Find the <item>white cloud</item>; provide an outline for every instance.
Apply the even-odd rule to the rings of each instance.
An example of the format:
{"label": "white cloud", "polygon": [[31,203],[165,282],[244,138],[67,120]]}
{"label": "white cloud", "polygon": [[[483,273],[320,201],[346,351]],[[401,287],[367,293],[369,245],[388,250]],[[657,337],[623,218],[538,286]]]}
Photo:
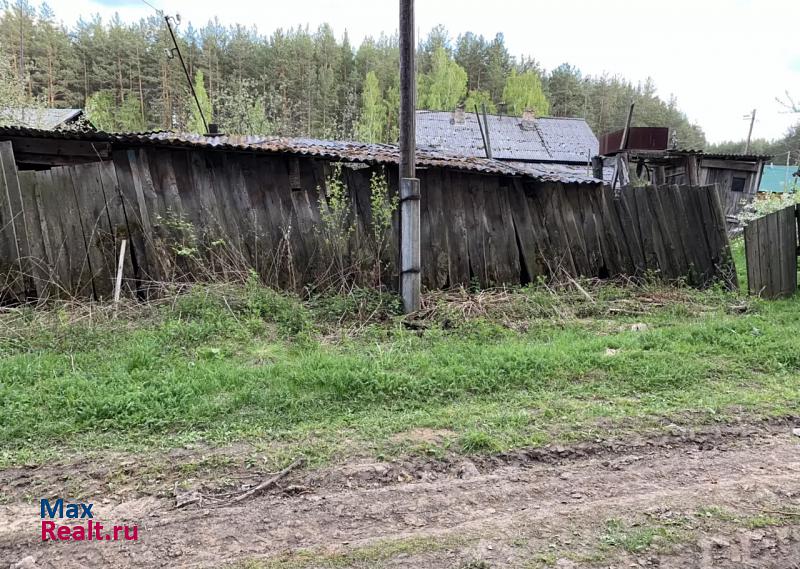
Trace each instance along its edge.
{"label": "white cloud", "polygon": [[[754,137],[778,138],[800,115],[787,115],[774,99],[788,89],[800,97],[800,46],[792,27],[800,18],[800,3],[795,0],[674,0],[670,2],[611,0],[602,2],[586,0],[510,0],[489,2],[474,0],[416,0],[417,26],[423,35],[434,26],[443,23],[453,35],[469,30],[490,37],[501,31],[512,54],[533,56],[549,69],[568,61],[589,74],[614,73],[638,82],[651,75],[664,99],[673,92],[690,119],[700,124],[711,141],[743,138],[749,126],[742,116],[758,108]],[[339,35],[346,29],[355,44],[365,36],[397,30],[398,0],[317,0],[269,1],[149,0],[152,5],[179,14],[198,28],[216,16],[223,23],[254,25],[265,35],[277,28],[308,24],[312,29],[328,21]],[[97,12],[107,19],[117,11],[124,20],[134,20],[153,13],[142,1],[49,0],[58,18],[68,24]]]}

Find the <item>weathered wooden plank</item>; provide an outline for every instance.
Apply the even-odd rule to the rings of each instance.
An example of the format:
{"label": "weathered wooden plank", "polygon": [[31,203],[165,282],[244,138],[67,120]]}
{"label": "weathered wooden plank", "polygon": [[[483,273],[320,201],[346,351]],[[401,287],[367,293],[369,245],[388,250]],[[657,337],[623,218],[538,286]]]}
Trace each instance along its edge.
{"label": "weathered wooden plank", "polygon": [[[546,228],[550,235],[551,253],[548,257],[549,271],[554,277],[564,271],[571,275],[579,275],[579,270],[574,259],[566,226],[567,225],[562,214],[562,202],[561,198],[562,188],[560,184],[552,183],[545,183],[541,192],[535,192],[542,217],[542,227]],[[574,218],[573,221],[573,232],[574,230]]]}
{"label": "weathered wooden plank", "polygon": [[87,253],[87,261],[91,276],[96,299],[108,299],[112,295],[116,269],[114,254],[114,243],[104,201],[99,168],[95,162],[67,168],[71,176],[78,210],[79,220]]}
{"label": "weathered wooden plank", "polygon": [[67,296],[71,288],[71,279],[69,257],[70,253],[67,246],[61,219],[62,207],[53,207],[53,204],[61,204],[64,198],[55,186],[51,170],[37,172],[35,189],[37,206],[41,223],[44,246],[49,263],[49,285],[46,290],[46,296]]}
{"label": "weathered wooden plank", "polygon": [[469,177],[466,181],[466,190],[464,194],[465,217],[467,232],[471,280],[475,279],[483,286],[489,286],[489,278],[487,265],[488,247],[488,240],[486,227],[483,185],[479,177]]}
{"label": "weathered wooden plank", "polygon": [[515,284],[519,282],[519,254],[508,202],[508,187],[496,176],[483,176],[484,188],[484,201],[486,209],[486,217],[490,251],[489,266],[490,279],[495,284]]}
{"label": "weathered wooden plank", "polygon": [[638,190],[637,199],[644,199],[651,221],[650,226],[653,243],[659,262],[659,271],[663,278],[670,280],[677,280],[684,274],[679,268],[676,258],[676,253],[672,237],[674,229],[668,222],[668,214],[664,209],[660,197],[660,191],[651,185]]}
{"label": "weathered wooden plank", "polygon": [[44,241],[38,208],[36,204],[36,176],[34,171],[18,172],[22,203],[22,209],[28,231],[28,246],[26,263],[32,280],[33,290],[38,298],[43,298],[47,290],[49,278],[48,260],[44,246]]}
{"label": "weathered wooden plank", "polygon": [[552,261],[557,253],[550,237],[551,232],[546,224],[543,206],[546,200],[546,193],[550,190],[540,184],[531,182],[521,182],[525,193],[525,200],[531,215],[532,227],[536,228],[536,240],[538,246],[536,260],[536,265],[541,275],[546,276],[553,274],[553,265]]}
{"label": "weathered wooden plank", "polygon": [[546,274],[546,268],[541,261],[542,256],[539,232],[543,230],[533,219],[526,197],[524,183],[517,179],[513,179],[507,195],[515,234],[519,243],[520,259],[520,284],[527,284],[533,281],[538,277]]}
{"label": "weathered wooden plank", "polygon": [[571,253],[575,268],[574,276],[591,276],[592,272],[580,220],[580,206],[576,193],[577,189],[563,184],[557,184],[558,191],[554,195],[557,211],[563,222],[562,227],[564,228],[569,250]]}
{"label": "weathered wooden plank", "polygon": [[636,266],[631,249],[639,247],[638,243],[629,242],[626,236],[615,200],[613,191],[606,186],[597,190],[597,197],[600,203],[602,214],[602,228],[608,247],[608,254],[610,258],[605,259],[612,276],[620,274],[632,275],[636,274]]}
{"label": "weathered wooden plank", "polygon": [[59,167],[51,169],[53,182],[59,202],[64,240],[64,247],[67,252],[70,279],[69,294],[78,297],[85,297],[94,295],[91,269],[87,252],[87,245],[81,223],[81,217],[72,179],[70,167]]}
{"label": "weathered wooden plank", "polygon": [[634,270],[631,274],[638,276],[642,275],[647,271],[648,266],[641,234],[639,230],[639,224],[637,215],[636,203],[630,190],[623,189],[619,194],[619,197],[613,197],[610,190],[606,200],[611,204],[613,204],[619,219],[624,239],[629,251]]}
{"label": "weathered wooden plank", "polygon": [[253,261],[255,269],[266,283],[277,286],[277,257],[281,240],[279,228],[271,221],[268,207],[267,192],[265,181],[268,170],[261,165],[261,157],[250,155],[244,155],[241,160],[242,172],[245,192],[251,206],[250,217],[254,232],[254,244]]}
{"label": "weathered wooden plank", "polygon": [[[461,188],[457,187],[457,183],[461,183],[458,173],[454,173],[447,170],[443,170],[442,200],[443,204],[447,204],[447,215],[444,227],[446,231],[448,262],[448,286],[453,287],[460,285],[468,285],[470,281],[470,268],[465,206],[465,202]],[[424,196],[425,190],[424,186],[421,191]]]}
{"label": "weathered wooden plank", "polygon": [[[150,266],[156,262],[152,245],[148,245],[148,238],[147,229],[150,225],[149,218],[143,220],[141,215],[129,152],[114,152],[112,157],[116,175],[119,200],[129,239],[128,247],[130,254],[133,272],[133,279],[131,283],[137,295],[141,297],[146,296],[145,286],[151,279],[151,271]],[[149,234],[152,235],[152,227]]]}
{"label": "weathered wooden plank", "polygon": [[757,251],[760,261],[760,271],[757,290],[759,295],[765,298],[772,298],[773,290],[771,279],[772,269],[772,253],[769,248],[769,224],[765,217],[756,220],[758,232]]}
{"label": "weathered wooden plank", "polygon": [[624,188],[621,194],[621,198],[636,216],[633,221],[634,225],[637,229],[641,244],[647,271],[658,272],[660,268],[659,260],[653,240],[652,225],[653,221],[647,207],[647,203],[643,196],[640,197],[639,192],[634,188]]}
{"label": "weathered wooden plank", "polygon": [[602,208],[597,198],[595,188],[577,186],[573,188],[578,198],[578,205],[582,222],[582,228],[584,239],[586,245],[591,277],[606,277],[615,272],[609,266],[610,261],[613,265],[613,260],[607,260],[606,257],[610,257],[608,250],[608,245],[605,241],[605,235],[602,229]]}
{"label": "weathered wooden plank", "polygon": [[424,192],[421,188],[421,226],[423,263],[427,262],[431,266],[422,266],[423,286],[435,289],[446,287],[449,283],[448,240],[444,210],[443,192],[446,183],[443,169],[435,168],[427,171],[425,176],[426,182]]}
{"label": "weathered wooden plank", "polygon": [[30,267],[27,261],[29,248],[28,230],[22,204],[20,187],[13,150],[10,142],[0,142],[0,206],[0,241],[4,241],[3,257],[0,261],[0,267],[6,274],[3,280],[3,286],[5,293],[10,294],[19,299],[24,300],[33,285],[30,275]]}
{"label": "weathered wooden plank", "polygon": [[[716,270],[715,265],[716,261],[713,255],[712,243],[709,242],[710,214],[706,196],[698,188],[690,186],[680,186],[679,191],[686,211],[690,229],[693,237],[692,244],[697,252],[698,265],[697,269],[700,276],[699,286],[706,286],[713,278]],[[703,209],[703,204],[707,205]]]}
{"label": "weathered wooden plank", "polygon": [[795,293],[797,288],[797,241],[795,233],[795,207],[788,207],[778,212],[778,229],[779,231],[778,240],[780,244],[779,250],[781,271],[781,292],[782,296],[787,297]]}
{"label": "weathered wooden plank", "polygon": [[670,218],[667,222],[670,232],[670,236],[675,252],[675,256],[680,274],[684,276],[688,284],[696,284],[698,280],[696,267],[697,261],[692,244],[689,220],[678,187],[674,185],[660,187],[662,205],[668,204],[665,208],[665,214],[668,209]]}
{"label": "weathered wooden plank", "polygon": [[712,221],[710,228],[717,246],[717,271],[716,278],[721,279],[726,286],[732,290],[738,289],[738,280],[733,257],[727,232],[727,224],[717,187],[714,185],[704,186]]}
{"label": "weathered wooden plank", "polygon": [[752,221],[744,228],[744,239],[748,286],[749,295],[759,295],[760,271],[760,260],[758,248],[758,229],[757,224]]}
{"label": "weathered wooden plank", "polygon": [[98,163],[100,175],[100,183],[111,233],[113,247],[111,251],[103,251],[106,255],[111,257],[115,266],[114,273],[118,264],[121,242],[124,238],[128,243],[123,264],[121,291],[126,295],[136,292],[136,282],[132,259],[130,234],[123,205],[115,165],[111,160]]}

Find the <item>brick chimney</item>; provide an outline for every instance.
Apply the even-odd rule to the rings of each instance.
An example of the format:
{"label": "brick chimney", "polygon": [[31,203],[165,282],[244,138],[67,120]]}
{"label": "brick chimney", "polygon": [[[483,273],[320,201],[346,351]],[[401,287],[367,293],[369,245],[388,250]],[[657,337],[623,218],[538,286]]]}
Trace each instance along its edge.
{"label": "brick chimney", "polygon": [[527,108],[523,111],[522,120],[524,122],[534,122],[536,119],[535,111],[533,109]]}
{"label": "brick chimney", "polygon": [[452,115],[451,124],[465,124],[465,110],[462,104],[457,106]]}

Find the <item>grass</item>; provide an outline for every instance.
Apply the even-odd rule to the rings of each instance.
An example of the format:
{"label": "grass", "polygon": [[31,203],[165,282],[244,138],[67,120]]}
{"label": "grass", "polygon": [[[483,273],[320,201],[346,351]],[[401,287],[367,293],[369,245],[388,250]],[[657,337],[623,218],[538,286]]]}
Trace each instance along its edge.
{"label": "grass", "polygon": [[443,446],[464,453],[492,452],[556,441],[582,440],[675,422],[698,424],[725,420],[732,416],[762,417],[798,414],[800,402],[799,298],[766,303],[717,290],[699,291],[651,284],[626,286],[586,283],[592,302],[568,285],[557,290],[543,284],[510,291],[434,294],[427,298],[423,317],[410,328],[402,322],[395,297],[361,291],[351,297],[320,298],[305,302],[255,285],[203,286],[154,306],[130,306],[115,319],[109,306],[67,305],[5,310],[0,322],[0,465],[36,461],[51,455],[108,448],[137,450],[155,447],[172,447],[200,441],[214,445],[245,440],[274,445],[283,462],[305,453],[316,464],[341,453],[366,452],[382,456],[397,451],[392,435],[417,428],[440,429],[453,434]]}

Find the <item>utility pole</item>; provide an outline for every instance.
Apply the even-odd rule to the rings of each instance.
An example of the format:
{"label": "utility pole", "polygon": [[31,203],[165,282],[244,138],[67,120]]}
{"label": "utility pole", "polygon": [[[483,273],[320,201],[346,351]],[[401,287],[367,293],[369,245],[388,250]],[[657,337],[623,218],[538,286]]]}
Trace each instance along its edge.
{"label": "utility pole", "polygon": [[176,52],[184,72],[191,92],[193,96],[205,129],[205,134],[209,134],[209,124],[204,114],[194,87],[194,85],[187,68],[179,48],[176,37],[174,33],[170,22],[171,16],[165,14],[164,18],[174,47],[170,49],[167,49],[167,57],[172,58]]}
{"label": "utility pole", "polygon": [[756,115],[756,109],[753,109],[752,114],[748,117],[744,118],[750,118],[750,124],[744,154],[749,154],[750,149],[751,139],[754,123]]}
{"label": "utility pole", "polygon": [[420,234],[420,182],[415,176],[416,147],[415,130],[416,108],[415,44],[414,21],[414,0],[400,0],[399,25],[400,69],[400,108],[399,115],[400,131],[399,135],[400,155],[399,161],[400,215],[400,289],[404,311],[408,313],[420,310],[421,275]]}

